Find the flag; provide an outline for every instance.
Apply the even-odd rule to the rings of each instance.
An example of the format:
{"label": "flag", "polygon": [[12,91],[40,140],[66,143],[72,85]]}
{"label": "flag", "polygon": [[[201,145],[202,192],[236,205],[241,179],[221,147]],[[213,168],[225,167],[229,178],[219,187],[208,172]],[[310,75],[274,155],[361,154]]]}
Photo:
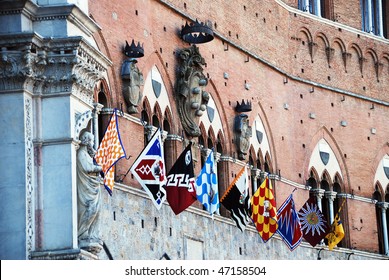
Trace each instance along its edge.
{"label": "flag", "polygon": [[300,222],[295,206],[292,193],[288,197],[280,207],[277,212],[278,222],[278,228],[277,232],[279,233],[283,240],[285,244],[289,247],[290,251],[292,251],[300,245],[302,238],[302,234]]}
{"label": "flag", "polygon": [[218,186],[216,170],[213,152],[212,149],[199,175],[196,180],[196,191],[197,199],[203,204],[205,208],[211,215],[219,209]]}
{"label": "flag", "polygon": [[193,164],[191,148],[191,144],[189,144],[179,157],[172,167],[167,177],[166,188],[167,201],[175,214],[177,215],[183,211],[190,206],[193,202],[197,200],[196,196],[195,187],[195,182]]}
{"label": "flag", "polygon": [[335,217],[331,227],[331,231],[327,234],[325,238],[328,240],[328,244],[329,250],[331,250],[344,238],[345,232],[344,234],[344,229],[341,221],[339,215],[344,203],[345,203],[345,199],[344,199],[341,206],[338,211],[338,212]]}
{"label": "flag", "polygon": [[161,132],[159,128],[154,134],[149,142],[133,164],[131,168],[131,172],[138,181],[142,186],[151,199],[153,203],[156,207],[159,210],[166,199],[166,191],[164,187],[166,183],[166,176],[164,156],[163,149],[163,144],[161,138]]}
{"label": "flag", "polygon": [[114,167],[118,160],[126,156],[126,154],[120,138],[117,116],[117,109],[115,108],[112,115],[108,126],[101,142],[96,153],[95,160],[97,164],[101,166],[104,174],[104,185],[111,196],[112,194],[114,183]]}
{"label": "flag", "polygon": [[298,213],[301,225],[301,231],[302,229],[304,239],[308,242],[314,247],[326,236],[330,229],[330,228],[324,216],[320,210],[318,206],[314,197],[310,197],[305,203]]}
{"label": "flag", "polygon": [[248,177],[246,167],[243,167],[228,188],[223,196],[219,201],[231,212],[231,217],[235,222],[238,228],[243,232],[248,223],[251,221],[250,216],[250,205],[248,183]]}
{"label": "flag", "polygon": [[255,193],[251,198],[252,218],[255,225],[260,235],[264,242],[267,242],[273,235],[277,230],[278,226],[277,221],[277,217],[276,202],[273,194],[271,182],[267,176],[266,178],[262,183]]}

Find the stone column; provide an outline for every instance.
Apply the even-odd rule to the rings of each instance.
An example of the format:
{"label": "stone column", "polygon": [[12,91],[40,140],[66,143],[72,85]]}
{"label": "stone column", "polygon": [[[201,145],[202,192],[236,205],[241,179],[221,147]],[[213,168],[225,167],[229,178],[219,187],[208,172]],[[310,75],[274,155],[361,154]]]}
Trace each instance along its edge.
{"label": "stone column", "polygon": [[384,245],[384,249],[385,255],[389,255],[388,236],[388,230],[386,214],[386,210],[387,210],[389,206],[388,203],[382,202],[378,202],[377,205],[381,210],[381,216],[383,235]]}
{"label": "stone column", "polygon": [[258,188],[258,183],[257,181],[260,176],[260,170],[258,168],[254,167],[251,170],[251,175],[253,187],[252,192],[253,192],[252,194],[256,193],[255,192]]}
{"label": "stone column", "polygon": [[326,190],[320,189],[316,188],[318,189],[312,189],[311,192],[312,193],[316,196],[317,200],[317,203],[320,210],[322,211],[322,199],[324,195],[325,191]]}
{"label": "stone column", "polygon": [[378,22],[378,26],[375,27],[378,29],[378,32],[376,32],[376,35],[383,37],[383,28],[384,30],[383,23],[383,19],[382,2],[384,1],[377,1],[377,12]]}
{"label": "stone column", "polygon": [[[364,16],[367,14],[367,20],[365,20],[365,24],[367,21],[368,25],[368,30],[365,30],[370,33],[374,33],[372,31],[373,22],[372,13],[373,6],[371,2],[375,0],[367,0],[367,8],[366,6],[367,11]],[[365,28],[366,29],[366,25]]]}
{"label": "stone column", "polygon": [[331,225],[333,223],[334,219],[334,208],[333,203],[337,193],[332,191],[325,191],[324,196],[328,199],[329,205],[329,217],[330,219],[329,224]]}
{"label": "stone column", "polygon": [[316,0],[315,7],[316,11],[315,12],[316,15],[320,17],[322,16],[321,11],[321,0]]}

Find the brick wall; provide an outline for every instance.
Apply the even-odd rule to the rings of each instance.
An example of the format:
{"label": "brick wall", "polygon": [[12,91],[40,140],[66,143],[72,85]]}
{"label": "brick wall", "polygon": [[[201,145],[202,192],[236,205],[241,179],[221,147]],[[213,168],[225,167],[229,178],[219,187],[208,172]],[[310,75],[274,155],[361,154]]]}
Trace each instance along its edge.
{"label": "brick wall", "polygon": [[[388,150],[389,121],[388,106],[389,66],[387,41],[369,36],[348,27],[302,14],[297,10],[291,10],[275,1],[126,1],[90,1],[90,14],[102,29],[95,37],[101,51],[111,59],[113,64],[108,74],[112,106],[126,108],[121,92],[120,68],[124,58],[122,49],[126,41],[134,39],[144,44],[145,56],[138,60],[138,66],[145,76],[153,65],[157,65],[167,90],[172,112],[172,134],[181,135],[182,130],[177,113],[174,95],[174,87],[177,64],[176,56],[179,50],[189,46],[177,36],[185,22],[197,18],[201,21],[211,20],[216,34],[214,41],[198,46],[207,64],[204,71],[211,78],[207,89],[212,95],[222,120],[225,135],[224,154],[231,157],[236,151],[232,132],[236,101],[247,99],[252,101],[253,109],[249,116],[251,123],[257,115],[262,116],[271,147],[271,170],[280,171],[283,177],[303,185],[308,178],[309,158],[319,138],[324,138],[331,142],[341,168],[344,193],[370,198],[374,190],[374,177],[378,155]],[[378,252],[378,241],[372,230],[376,228],[375,205],[355,200],[348,209],[349,225],[349,240],[353,247],[371,252]],[[143,147],[143,126],[129,119],[121,118],[120,124],[123,143],[132,157],[127,161],[122,160],[117,166],[117,174],[125,173],[137,157]],[[334,1],[336,14],[342,17],[350,16],[348,24],[356,29],[358,24],[357,8],[351,9],[339,1]],[[276,181],[278,207],[283,202],[291,189]],[[151,219],[148,212],[141,209],[148,203],[137,200],[136,219]],[[119,200],[123,205],[120,211],[130,213],[133,206],[128,204],[127,197]],[[122,183],[139,188],[139,184],[129,174]],[[302,192],[297,199],[299,209],[307,198],[307,192]],[[353,224],[363,219],[363,231],[351,230]],[[132,254],[120,253],[123,258],[142,257],[141,251]],[[226,169],[229,173],[240,168],[231,161]],[[175,217],[170,217],[166,223],[170,223],[173,231],[177,230]],[[219,228],[231,232],[231,225],[221,223]],[[222,252],[224,258],[236,257],[235,253]],[[176,158],[180,150],[177,145],[170,157]],[[151,253],[144,258],[158,258],[158,254]],[[177,243],[173,253],[178,258],[184,258],[177,253]],[[192,219],[192,213],[185,213],[186,219]],[[218,258],[209,251],[207,258]],[[316,119],[309,118],[309,113],[315,113]],[[127,225],[129,239],[132,227]],[[378,73],[375,68],[377,61],[380,65]],[[341,121],[347,121],[347,126],[341,126]],[[245,82],[250,85],[249,90],[245,89]],[[138,239],[146,238],[139,232]],[[229,79],[224,79],[224,73],[228,73]],[[371,134],[373,126],[378,133]],[[193,225],[201,226],[202,220]],[[132,224],[130,215],[126,221]],[[136,232],[140,231],[137,220]],[[226,185],[232,177],[228,175]],[[366,234],[373,237],[366,240]],[[138,246],[151,246],[143,243]],[[288,103],[288,110],[283,106]],[[351,15],[345,12],[352,10]]]}

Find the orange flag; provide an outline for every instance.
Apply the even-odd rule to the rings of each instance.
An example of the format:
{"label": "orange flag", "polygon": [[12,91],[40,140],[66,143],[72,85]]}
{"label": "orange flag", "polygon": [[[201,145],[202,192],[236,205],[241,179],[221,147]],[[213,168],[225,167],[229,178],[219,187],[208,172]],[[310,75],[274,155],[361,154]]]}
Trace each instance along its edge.
{"label": "orange flag", "polygon": [[277,216],[276,202],[273,194],[271,182],[267,176],[266,179],[262,183],[255,193],[251,198],[252,213],[251,217],[260,235],[264,242],[268,241],[278,229]]}
{"label": "orange flag", "polygon": [[116,108],[114,111],[111,117],[110,121],[103,138],[101,142],[97,151],[95,159],[97,164],[101,166],[104,173],[104,185],[111,196],[114,184],[114,166],[118,160],[126,156],[125,151],[121,142],[118,126]]}

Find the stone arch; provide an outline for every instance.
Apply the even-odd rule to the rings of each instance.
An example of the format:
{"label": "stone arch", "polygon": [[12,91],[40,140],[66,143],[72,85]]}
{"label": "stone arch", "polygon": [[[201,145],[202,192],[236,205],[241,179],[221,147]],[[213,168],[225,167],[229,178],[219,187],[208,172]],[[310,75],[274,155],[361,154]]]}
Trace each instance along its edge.
{"label": "stone arch", "polygon": [[[149,124],[151,123],[151,119],[152,115],[153,112],[151,108],[150,103],[147,97],[144,97],[143,101],[142,102],[142,106],[141,110],[142,110],[141,116],[141,120],[142,122],[145,121]],[[143,116],[143,111],[147,114],[148,118],[147,120],[144,119]]]}
{"label": "stone arch", "polygon": [[[207,142],[208,148],[215,148],[216,146],[216,141],[217,143],[214,131],[212,126],[210,127],[209,127],[207,135],[208,136],[207,139],[210,139],[212,141],[212,145],[211,146],[213,147],[209,147],[209,142],[208,144]],[[208,142],[208,140],[206,141]]]}
{"label": "stone arch", "polygon": [[[272,131],[271,130],[271,126],[268,119],[264,109],[263,108],[259,101],[256,105],[259,105],[252,109],[259,118],[263,126],[264,133],[266,134],[268,145],[268,150],[262,150],[261,151],[260,146],[256,147],[257,154],[258,154],[260,159],[261,159],[261,164],[264,165],[264,163],[266,159],[267,154],[269,158],[272,165],[271,169],[276,171],[277,167],[277,154],[275,148],[274,140]],[[253,137],[251,138],[255,137],[255,131],[253,131]],[[261,154],[260,156],[258,153],[260,150]],[[255,130],[255,126],[253,129]],[[264,170],[264,166],[261,167],[263,167]]]}
{"label": "stone arch", "polygon": [[[356,69],[359,69],[359,71],[362,77],[363,77],[363,59],[364,59],[362,50],[358,44],[352,43],[349,48],[350,50],[352,63]],[[354,58],[353,56],[354,53]]]}
{"label": "stone arch", "polygon": [[384,171],[384,167],[388,166],[389,168],[389,143],[388,145],[387,143],[382,146],[374,160],[371,166],[371,172],[369,172],[373,177],[370,181],[372,185],[373,189],[378,182],[381,187],[381,192],[382,196],[385,193],[383,187],[384,186],[389,185],[389,179],[387,175],[386,175]]}
{"label": "stone arch", "polygon": [[[366,56],[365,54],[367,64],[366,71],[363,72],[370,73],[375,73],[377,82],[379,79],[379,62],[377,52],[370,48],[366,50]],[[368,78],[372,78],[374,77],[370,77]],[[371,60],[369,59],[370,57],[371,59]]]}
{"label": "stone arch", "polygon": [[259,159],[260,165],[261,163],[260,169],[263,170],[264,170],[264,165],[265,159],[264,157],[261,149],[258,149],[257,154],[257,162]]}
{"label": "stone arch", "polygon": [[[158,51],[155,51],[150,53],[147,57],[142,59],[143,60],[137,64],[140,64],[139,68],[143,67],[142,68],[142,72],[145,76],[145,83],[150,74],[151,74],[150,78],[152,79],[153,72],[157,73],[164,90],[166,89],[167,105],[162,108],[161,104],[159,104],[160,109],[165,113],[168,112],[171,133],[181,134],[179,132],[180,130],[178,114],[171,113],[177,111],[175,102],[174,97],[174,89],[172,79],[168,73],[167,69],[168,67],[161,56]],[[144,93],[146,84],[143,87],[143,100],[148,96]],[[163,122],[163,117],[161,113],[159,120]],[[155,103],[159,103],[157,98]],[[147,74],[145,70],[145,69],[147,69]],[[150,100],[147,101],[150,103]]]}
{"label": "stone arch", "polygon": [[266,154],[264,158],[265,159],[264,164],[264,171],[270,173],[274,173],[274,169],[275,170],[273,166],[271,158],[269,152],[266,152]]}
{"label": "stone arch", "polygon": [[[163,126],[164,130],[169,131],[167,132],[171,134],[172,134],[171,127],[172,129],[172,118],[173,120],[172,114],[170,108],[166,108],[164,113],[163,122]],[[170,126],[169,127],[169,129],[167,130],[166,125]]]}
{"label": "stone arch", "polygon": [[[305,27],[300,27],[298,31],[298,34],[303,34],[306,38],[308,43],[309,42],[313,42],[313,37],[310,31],[307,27],[303,26]],[[300,38],[299,35],[298,37]]]}
{"label": "stone arch", "polygon": [[225,137],[221,132],[220,130],[217,135],[217,146],[220,145],[221,149],[223,152],[224,155],[226,148],[226,144]]}
{"label": "stone arch", "polygon": [[340,175],[337,171],[333,179],[333,186],[335,183],[339,184],[340,188],[341,188],[341,192],[344,193],[344,185],[343,180],[341,174]]}
{"label": "stone arch", "polygon": [[327,181],[329,189],[327,189],[329,190],[327,191],[332,190],[332,185],[333,185],[332,181],[333,181],[330,174],[329,173],[327,169],[325,169],[322,173],[322,175],[320,177],[320,181]]}
{"label": "stone arch", "polygon": [[[155,115],[158,120],[159,127],[161,127],[161,125],[163,122],[163,118],[162,111],[158,102],[154,105],[152,116],[153,120]],[[152,122],[153,124],[154,126],[154,122]]]}
{"label": "stone arch", "polygon": [[[118,103],[116,105],[111,103],[108,104],[111,106],[119,106],[120,102],[121,99],[124,104],[124,100],[121,94],[121,82],[119,82],[116,71],[115,67],[109,67],[107,70],[107,75],[106,80],[107,78],[107,84],[108,88],[110,88],[110,92],[112,97],[114,95],[116,96],[109,99],[113,100],[117,100]],[[103,32],[100,28],[98,31],[93,33],[92,37],[99,51],[100,51],[111,61],[113,61],[111,53],[107,43],[104,37]],[[93,15],[91,13],[90,17],[93,19]],[[123,61],[124,59],[124,53],[123,55]],[[108,85],[112,85],[112,87],[110,87]],[[123,45],[124,47],[124,42]],[[112,83],[111,81],[112,78]]]}
{"label": "stone arch", "polygon": [[[200,123],[199,128],[200,128],[200,132],[201,132],[199,137],[198,138],[198,144],[200,144],[204,146],[202,147],[206,147],[206,139],[208,138],[207,136],[207,132],[203,123]],[[201,140],[202,138],[202,142],[201,144]]]}
{"label": "stone arch", "polygon": [[312,188],[317,188],[318,186],[318,182],[320,182],[320,178],[318,173],[315,167],[313,166],[312,166],[309,171],[309,176],[307,180],[306,179],[306,184]]}
{"label": "stone arch", "polygon": [[381,75],[384,76],[389,74],[389,53],[384,53],[381,57],[380,62],[381,60],[381,69],[382,67]]}
{"label": "stone arch", "polygon": [[382,200],[377,202],[384,202],[385,198],[385,192],[383,188],[383,187],[379,181],[378,181],[376,182],[375,182],[372,194],[373,198],[374,199],[376,195],[375,196],[376,191],[379,195],[381,199]]}
{"label": "stone arch", "polygon": [[317,32],[316,36],[314,36],[318,39],[321,39],[324,43],[325,47],[330,47],[330,42],[327,36],[322,32]]}
{"label": "stone arch", "polygon": [[[313,37],[309,29],[305,27],[301,27],[298,31],[298,35],[297,37],[300,42],[301,40],[301,45],[307,48],[310,57],[310,61],[313,62],[314,52],[314,48],[315,44],[313,40]],[[304,35],[301,37],[299,36]]]}
{"label": "stone arch", "polygon": [[250,163],[254,168],[255,166],[256,168],[255,163],[257,159],[257,155],[254,148],[252,144],[251,144],[249,148],[248,154],[249,156],[249,163],[251,158],[252,162],[253,163]]}
{"label": "stone arch", "polygon": [[[112,106],[112,95],[106,79],[102,78],[104,79],[100,79],[98,83],[96,83],[95,87],[94,96],[94,100],[103,105],[104,105],[105,108],[111,108]],[[103,94],[106,100],[105,101],[101,100],[101,95]]]}
{"label": "stone arch", "polygon": [[327,60],[328,64],[329,65],[330,65],[330,61],[328,53],[330,49],[330,46],[329,41],[327,37],[324,33],[320,32],[318,32],[315,37],[315,41],[312,50],[312,57],[319,56],[318,59],[322,58],[323,60]]}
{"label": "stone arch", "polygon": [[333,41],[334,57],[334,69],[337,69],[337,65],[343,65],[344,71],[347,72],[347,61],[348,57],[345,44],[341,38],[336,37]]}
{"label": "stone arch", "polygon": [[[320,140],[322,139],[326,141],[334,155],[336,161],[339,166],[341,178],[344,185],[344,190],[350,191],[350,186],[349,173],[340,148],[337,142],[329,131],[324,125],[313,135],[310,142],[307,146],[307,152],[306,157],[304,163],[305,168],[303,170],[303,177],[309,178],[311,168],[310,163],[311,157]],[[336,169],[334,172],[336,175]]]}
{"label": "stone arch", "polygon": [[221,122],[221,129],[217,131],[217,135],[221,135],[224,142],[222,143],[224,148],[224,152],[226,153],[233,150],[233,147],[231,139],[233,138],[231,129],[229,129],[228,124],[229,122],[225,108],[222,101],[221,100],[221,95],[214,82],[212,79],[209,79],[208,86],[207,88],[211,95],[216,107],[217,111],[218,111]]}

